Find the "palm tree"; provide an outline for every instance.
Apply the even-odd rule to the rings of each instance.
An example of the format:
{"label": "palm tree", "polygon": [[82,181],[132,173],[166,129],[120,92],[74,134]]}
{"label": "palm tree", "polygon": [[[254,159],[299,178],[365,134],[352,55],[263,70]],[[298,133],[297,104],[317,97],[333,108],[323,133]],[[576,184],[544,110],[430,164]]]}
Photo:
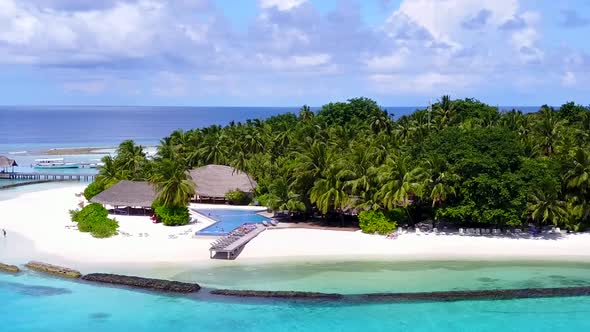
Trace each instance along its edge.
{"label": "palm tree", "polygon": [[124,175],[125,179],[136,180],[143,180],[144,177],[142,173],[143,166],[147,163],[146,155],[143,150],[143,147],[139,145],[135,145],[134,141],[130,140],[125,140],[118,147],[116,159],[115,159]]}
{"label": "palm tree", "polygon": [[349,203],[349,195],[344,189],[345,179],[341,177],[336,167],[331,167],[328,172],[326,178],[323,178],[316,181],[310,192],[310,201],[315,204],[322,213],[326,214],[331,211],[342,211]]}
{"label": "palm tree", "polygon": [[157,201],[167,207],[186,207],[190,200],[190,197],[195,194],[195,185],[183,163],[176,158],[160,160],[155,167],[154,173],[150,180],[154,185],[158,194]]}
{"label": "palm tree", "polygon": [[578,148],[575,153],[573,161],[573,167],[566,172],[565,177],[566,184],[568,188],[573,189],[577,191],[583,195],[590,192],[590,153],[588,153],[586,149]]}
{"label": "palm tree", "polygon": [[419,167],[410,168],[409,161],[409,157],[401,157],[393,158],[389,157],[385,164],[380,167],[379,172],[379,181],[383,184],[381,188],[377,193],[385,208],[391,210],[400,207],[406,208],[412,203],[414,198],[421,195],[424,181],[424,170]]}
{"label": "palm tree", "polygon": [[299,113],[299,119],[303,121],[304,122],[308,122],[312,119],[314,118],[314,113],[312,112],[310,107],[306,105],[303,105],[300,110]]}
{"label": "palm tree", "polygon": [[331,158],[331,156],[325,143],[313,140],[314,139],[307,139],[297,152],[295,152],[295,161],[294,172],[296,176],[300,178],[305,177],[317,178],[327,169],[328,163]]}
{"label": "palm tree", "polygon": [[411,120],[408,116],[405,115],[400,117],[396,123],[394,131],[399,138],[403,141],[406,142],[410,139],[411,139],[415,131],[415,129],[414,125]]}
{"label": "palm tree", "polygon": [[210,136],[206,136],[207,138],[205,141],[197,151],[197,153],[201,161],[205,164],[224,164],[227,159],[228,152],[224,141],[225,137],[220,131]]}
{"label": "palm tree", "polygon": [[102,157],[101,161],[103,164],[100,168],[97,176],[95,181],[102,183],[106,189],[107,188],[117,183],[123,179],[121,171],[113,158],[109,155]]}
{"label": "palm tree", "polygon": [[373,115],[370,120],[370,128],[374,133],[378,133],[382,131],[390,132],[392,125],[391,120],[388,116],[386,111],[382,111],[377,114]]}
{"label": "palm tree", "polygon": [[373,147],[367,147],[368,142],[358,142],[352,149],[346,158],[341,159],[340,172],[340,177],[349,179],[345,183],[345,189],[348,189],[354,200],[355,205],[362,208],[376,208],[377,206],[373,200],[376,188],[377,169],[375,165],[381,162],[380,151]]}
{"label": "palm tree", "polygon": [[555,152],[555,148],[561,137],[561,131],[565,121],[559,119],[553,110],[553,109],[545,106],[541,108],[539,115],[539,120],[537,124],[537,132],[540,138],[539,146],[545,156],[552,156]]}
{"label": "palm tree", "polygon": [[571,215],[576,217],[578,222],[588,220],[590,213],[590,204],[589,200],[590,188],[590,154],[585,148],[578,148],[575,151],[572,163],[572,167],[565,174],[564,179],[566,186],[570,191],[568,195],[568,207]]}
{"label": "palm tree", "polygon": [[448,171],[448,166],[443,159],[437,156],[431,156],[426,161],[424,165],[425,175],[426,180],[424,184],[426,188],[432,185],[429,196],[432,201],[432,207],[434,207],[438,204],[442,204],[447,198],[456,194],[456,190],[449,182],[456,179],[458,176]]}
{"label": "palm tree", "polygon": [[566,203],[558,199],[557,193],[547,193],[542,190],[538,190],[531,195],[531,202],[529,203],[528,210],[532,219],[539,222],[540,227],[544,223],[552,222],[552,224],[557,225],[561,222],[567,222],[567,216]]}
{"label": "palm tree", "polygon": [[436,123],[438,128],[441,129],[445,128],[451,124],[456,115],[456,112],[454,104],[451,99],[449,95],[443,95],[439,101],[434,108],[434,120]]}

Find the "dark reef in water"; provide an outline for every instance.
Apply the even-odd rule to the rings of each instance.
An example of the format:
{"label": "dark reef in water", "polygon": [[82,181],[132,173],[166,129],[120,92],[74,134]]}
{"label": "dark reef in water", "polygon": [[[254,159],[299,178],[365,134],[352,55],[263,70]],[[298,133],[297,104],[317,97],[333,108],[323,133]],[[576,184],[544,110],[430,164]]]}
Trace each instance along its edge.
{"label": "dark reef in water", "polygon": [[163,292],[186,293],[191,293],[199,291],[201,287],[197,284],[193,283],[186,283],[182,282],[147,278],[112,274],[95,273],[82,276],[83,280],[87,281],[110,284],[150,290]]}
{"label": "dark reef in water", "polygon": [[502,290],[466,290],[427,292],[404,293],[377,293],[350,295],[328,293],[277,291],[233,290],[217,289],[210,292],[213,295],[237,297],[262,298],[295,299],[344,300],[344,301],[368,303],[373,302],[443,302],[458,301],[481,300],[506,300],[528,298],[564,297],[577,296],[590,296],[590,287],[567,287],[563,288],[537,288]]}
{"label": "dark reef in water", "polygon": [[244,290],[235,290],[221,289],[211,290],[211,294],[216,295],[242,297],[276,298],[289,298],[312,299],[331,299],[335,300],[343,298],[343,295],[339,294],[331,293],[305,292],[295,291],[266,291]]}
{"label": "dark reef in water", "polygon": [[505,300],[529,298],[565,297],[576,296],[590,296],[590,287],[567,287],[563,288],[539,288],[496,290],[475,290],[453,291],[428,292],[410,293],[379,293],[362,295],[358,296],[372,302],[386,301],[389,302],[411,302],[434,301],[457,301],[480,300]]}

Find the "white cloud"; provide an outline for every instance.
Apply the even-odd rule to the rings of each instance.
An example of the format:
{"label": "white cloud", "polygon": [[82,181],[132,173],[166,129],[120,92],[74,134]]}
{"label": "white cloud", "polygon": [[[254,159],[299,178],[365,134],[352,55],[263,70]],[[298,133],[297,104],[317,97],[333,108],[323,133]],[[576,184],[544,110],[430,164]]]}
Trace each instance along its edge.
{"label": "white cloud", "polygon": [[316,68],[320,66],[329,65],[331,60],[331,55],[324,53],[319,54],[298,55],[288,56],[277,56],[265,54],[257,54],[257,58],[261,63],[270,67],[276,70],[286,71],[310,69],[311,68]]}
{"label": "white cloud", "polygon": [[486,10],[490,12],[489,20],[488,24],[498,27],[512,17],[517,12],[519,5],[518,0],[481,0],[477,1],[469,0],[404,0],[401,4],[399,9],[388,18],[387,22],[394,22],[404,16],[416,24],[424,28],[437,40],[450,43],[461,39],[462,29],[462,23],[466,20],[477,16],[482,10]]}
{"label": "white cloud", "polygon": [[477,78],[466,74],[449,74],[433,72],[425,72],[427,73],[405,74],[371,74],[368,79],[376,89],[382,93],[391,94],[396,94],[400,93],[418,95],[424,95],[436,93],[440,94],[442,90],[445,93],[453,93],[467,90],[473,84],[477,82]]}
{"label": "white cloud", "polygon": [[283,11],[287,11],[297,7],[301,5],[307,1],[308,0],[259,0],[258,2],[260,7],[264,9],[266,9],[276,7],[278,10]]}
{"label": "white cloud", "polygon": [[570,71],[568,71],[564,73],[561,79],[561,82],[563,86],[567,87],[571,87],[576,85],[577,83],[577,79],[576,74]]}
{"label": "white cloud", "polygon": [[[54,64],[60,61],[67,64],[83,59],[107,61],[117,58],[140,58],[157,54],[164,51],[177,49],[178,45],[171,45],[180,38],[198,44],[207,39],[208,30],[207,23],[202,23],[195,20],[178,24],[178,14],[174,12],[170,3],[156,0],[140,0],[132,2],[119,2],[108,8],[69,12],[37,7],[32,5],[14,0],[0,0],[0,43],[0,52],[11,55],[16,59],[21,58],[25,55],[31,56],[30,60],[39,64]],[[3,61],[10,62],[10,57],[4,56]]]}
{"label": "white cloud", "polygon": [[185,96],[189,94],[190,90],[190,83],[183,75],[176,73],[165,71],[159,73],[156,77],[156,83],[153,89],[153,93],[158,96],[169,97],[176,97]]}
{"label": "white cloud", "polygon": [[370,71],[397,71],[405,68],[408,64],[409,58],[411,54],[410,50],[406,46],[396,50],[389,55],[379,56],[374,56],[369,58],[364,61]]}
{"label": "white cloud", "polygon": [[[545,55],[539,46],[540,34],[537,28],[541,18],[537,12],[522,10],[520,0],[403,0],[398,9],[389,16],[381,29],[390,37],[392,49],[364,58],[369,80],[381,91],[406,91],[410,93],[428,94],[439,89],[443,91],[465,89],[475,84],[479,88],[489,84],[500,75],[510,75],[510,69],[540,63]],[[512,25],[511,29],[506,29],[507,23],[517,20],[522,23],[518,26]],[[408,83],[403,86],[395,83],[399,78]],[[504,80],[512,83],[516,80]]]}
{"label": "white cloud", "polygon": [[539,23],[541,18],[539,13],[533,12],[525,12],[520,16],[526,24],[526,27],[520,30],[513,32],[511,39],[513,46],[517,51],[521,60],[526,63],[540,61],[544,55],[543,51],[537,46],[540,36],[536,28],[537,24]]}

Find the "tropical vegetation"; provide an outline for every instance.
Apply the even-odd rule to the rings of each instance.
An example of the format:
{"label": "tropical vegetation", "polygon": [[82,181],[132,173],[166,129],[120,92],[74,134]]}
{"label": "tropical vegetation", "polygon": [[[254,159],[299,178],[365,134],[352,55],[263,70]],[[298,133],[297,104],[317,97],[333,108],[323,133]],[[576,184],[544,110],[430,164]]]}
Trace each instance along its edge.
{"label": "tropical vegetation", "polygon": [[81,232],[89,232],[93,237],[100,238],[106,238],[117,235],[118,223],[113,219],[108,218],[108,212],[102,205],[95,203],[86,206],[80,210],[70,210],[71,221],[78,223],[78,230]]}
{"label": "tropical vegetation", "polygon": [[395,117],[368,98],[357,98],[325,105],[316,110],[304,105],[298,114],[286,113],[263,120],[256,119],[183,131],[178,129],[160,141],[156,157],[149,161],[141,147],[130,141],[122,142],[115,158],[107,157],[96,181],[105,188],[122,179],[152,181],[160,189],[160,201],[167,207],[184,207],[194,189],[189,183],[186,170],[209,164],[229,165],[254,177],[258,183],[253,200],[295,218],[319,217],[323,222],[340,224],[359,221],[361,211],[376,211],[371,216],[386,216],[394,210],[395,220],[386,217],[388,223],[409,224],[430,220],[465,225],[474,224],[498,227],[523,227],[531,223],[541,226],[553,225],[578,231],[588,226],[590,213],[590,108],[572,103],[565,104],[558,108],[543,106],[537,112],[525,113],[518,110],[503,111],[473,99],[453,100],[448,96],[444,96],[430,108],[417,110],[410,114]]}

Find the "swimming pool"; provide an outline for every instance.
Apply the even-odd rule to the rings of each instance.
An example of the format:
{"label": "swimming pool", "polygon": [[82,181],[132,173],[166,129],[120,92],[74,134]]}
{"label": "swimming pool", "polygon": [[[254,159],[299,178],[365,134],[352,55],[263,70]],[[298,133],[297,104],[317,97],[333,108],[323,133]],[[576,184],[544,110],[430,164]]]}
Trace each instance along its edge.
{"label": "swimming pool", "polygon": [[197,212],[212,219],[217,221],[217,222],[197,232],[196,235],[224,235],[246,223],[261,223],[264,221],[268,221],[271,219],[258,214],[261,211],[228,209],[198,209]]}

